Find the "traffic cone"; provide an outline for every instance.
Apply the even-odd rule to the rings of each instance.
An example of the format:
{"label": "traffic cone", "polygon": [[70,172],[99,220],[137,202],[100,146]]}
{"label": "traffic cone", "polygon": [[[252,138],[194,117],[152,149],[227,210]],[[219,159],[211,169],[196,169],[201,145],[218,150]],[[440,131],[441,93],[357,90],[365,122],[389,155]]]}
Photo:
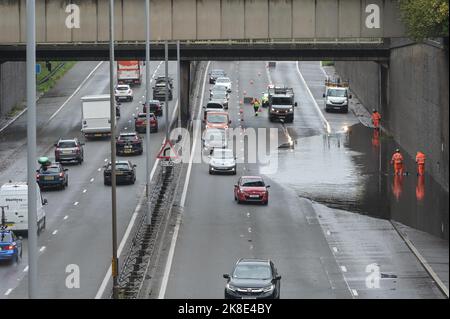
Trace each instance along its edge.
{"label": "traffic cone", "polygon": [[247,93],[246,91],[243,91],[243,92],[244,97]]}
{"label": "traffic cone", "polygon": [[253,84],[253,80],[250,80],[250,84]]}

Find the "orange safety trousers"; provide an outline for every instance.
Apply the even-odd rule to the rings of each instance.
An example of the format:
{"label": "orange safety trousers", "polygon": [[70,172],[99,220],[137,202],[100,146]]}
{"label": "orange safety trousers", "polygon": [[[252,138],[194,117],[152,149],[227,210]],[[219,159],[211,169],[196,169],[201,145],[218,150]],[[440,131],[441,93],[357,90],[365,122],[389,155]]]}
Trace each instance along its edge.
{"label": "orange safety trousers", "polygon": [[395,153],[392,158],[391,162],[395,163],[394,164],[394,170],[396,175],[403,175],[403,156],[399,153]]}
{"label": "orange safety trousers", "polygon": [[417,173],[420,175],[424,175],[425,167],[425,154],[418,152],[416,156],[417,169]]}

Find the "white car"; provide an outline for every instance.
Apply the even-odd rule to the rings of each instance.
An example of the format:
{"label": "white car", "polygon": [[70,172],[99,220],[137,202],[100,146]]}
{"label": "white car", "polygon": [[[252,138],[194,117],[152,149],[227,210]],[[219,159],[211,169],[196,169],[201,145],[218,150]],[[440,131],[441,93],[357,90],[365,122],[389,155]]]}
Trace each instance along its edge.
{"label": "white car", "polygon": [[226,77],[219,77],[218,79],[217,77],[215,84],[218,85],[223,85],[227,87],[227,92],[229,93],[231,92],[231,88],[232,84],[230,78]]}
{"label": "white car", "polygon": [[211,154],[214,149],[218,148],[222,149],[227,147],[228,143],[226,131],[224,129],[210,128],[204,131],[202,138],[203,145],[203,149],[207,154]]}
{"label": "white car", "polygon": [[217,93],[222,94],[226,94],[226,97],[229,98],[228,93],[228,88],[226,85],[222,84],[215,84],[210,90],[210,99],[213,99],[214,97]]}
{"label": "white car", "polygon": [[209,169],[209,174],[220,173],[230,173],[236,176],[236,159],[233,153],[233,150],[229,149],[223,149],[215,148],[210,158]]}
{"label": "white car", "polygon": [[133,92],[129,85],[123,84],[119,84],[121,85],[117,85],[115,91],[115,97],[116,101],[126,100],[127,101],[132,101],[133,99]]}

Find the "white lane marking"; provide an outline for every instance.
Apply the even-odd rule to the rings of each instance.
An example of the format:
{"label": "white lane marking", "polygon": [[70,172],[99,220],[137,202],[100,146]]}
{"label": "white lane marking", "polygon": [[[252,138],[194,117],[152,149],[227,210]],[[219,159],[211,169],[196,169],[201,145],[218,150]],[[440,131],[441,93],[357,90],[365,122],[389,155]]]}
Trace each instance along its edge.
{"label": "white lane marking", "polygon": [[73,97],[74,95],[78,93],[78,92],[86,82],[92,75],[101,65],[103,62],[102,60],[101,62],[97,64],[97,65],[82,82],[72,94],[61,106],[49,119],[46,123],[49,123],[67,104]]}
{"label": "white lane marking", "polygon": [[78,202],[74,202],[74,204],[72,205],[76,206],[80,203]]}
{"label": "white lane marking", "polygon": [[68,215],[66,215],[66,217],[65,215],[63,219],[66,220],[68,219]]}
{"label": "white lane marking", "polygon": [[91,178],[90,180],[91,184],[94,180],[94,178]]}
{"label": "white lane marking", "polygon": [[29,268],[28,264],[24,269],[23,272],[27,272]]}
{"label": "white lane marking", "polygon": [[331,233],[328,229],[326,232],[326,233],[328,236],[332,234]]}
{"label": "white lane marking", "polygon": [[251,227],[249,227],[248,230],[249,233],[253,232],[252,231]]}
{"label": "white lane marking", "polygon": [[351,289],[351,291],[354,297],[355,295],[355,297],[358,296],[358,293],[356,289]]}
{"label": "white lane marking", "polygon": [[42,246],[39,250],[39,252],[43,252],[46,248],[46,246]]}
{"label": "white lane marking", "polygon": [[101,168],[96,169],[100,172],[102,168]]}
{"label": "white lane marking", "polygon": [[52,233],[52,235],[56,235],[58,231],[59,230],[54,230]]}
{"label": "white lane marking", "polygon": [[343,272],[347,272],[347,268],[344,266],[340,266],[340,267],[342,271]]}
{"label": "white lane marking", "polygon": [[84,188],[83,193],[86,193],[87,191],[87,189],[85,189]]}
{"label": "white lane marking", "polygon": [[337,251],[339,250],[335,247],[332,248],[335,253],[339,252]]}
{"label": "white lane marking", "polygon": [[[159,300],[164,298],[168,282],[169,275],[174,255],[175,248],[181,219],[180,214],[177,219],[176,225],[174,231],[171,242],[162,281],[158,297]],[[183,189],[180,205],[183,209],[185,203],[187,191],[189,183],[193,160],[194,152],[196,146],[199,127],[197,125],[193,144],[185,182]],[[211,62],[209,60],[206,68],[204,77],[203,81],[202,90],[197,117],[200,118],[203,103],[206,81],[207,76],[209,67]]]}
{"label": "white lane marking", "polygon": [[325,77],[328,77],[328,75],[324,69],[322,65],[322,60],[320,63],[320,69],[323,73]]}
{"label": "white lane marking", "polygon": [[[118,248],[118,257],[120,257],[122,251],[127,241],[133,227],[139,211],[142,205],[142,203],[145,198],[145,189],[144,187],[141,197],[137,206],[132,216],[128,225],[125,233],[122,239]],[[112,273],[111,264],[107,271],[100,287],[96,294],[95,299],[100,299],[103,295],[106,288],[111,277]],[[150,181],[152,180],[160,160],[156,159],[150,174]],[[155,75],[159,67],[162,63],[162,60],[154,72],[153,76]]]}
{"label": "white lane marking", "polygon": [[105,157],[104,162],[107,162],[109,160],[106,158]]}
{"label": "white lane marking", "polygon": [[247,214],[246,214],[249,219],[250,217],[250,213],[248,211]]}
{"label": "white lane marking", "polygon": [[10,294],[13,290],[14,289],[10,288],[5,292],[4,296],[5,294],[6,296]]}
{"label": "white lane marking", "polygon": [[329,123],[326,119],[320,108],[317,103],[305,80],[302,75],[299,68],[299,64],[297,60],[296,65],[297,73],[298,73],[301,80],[311,98],[316,109],[319,115],[322,120],[326,130],[329,134],[331,131],[331,127]]}
{"label": "white lane marking", "polygon": [[253,245],[250,245],[249,249],[251,250],[255,247]]}

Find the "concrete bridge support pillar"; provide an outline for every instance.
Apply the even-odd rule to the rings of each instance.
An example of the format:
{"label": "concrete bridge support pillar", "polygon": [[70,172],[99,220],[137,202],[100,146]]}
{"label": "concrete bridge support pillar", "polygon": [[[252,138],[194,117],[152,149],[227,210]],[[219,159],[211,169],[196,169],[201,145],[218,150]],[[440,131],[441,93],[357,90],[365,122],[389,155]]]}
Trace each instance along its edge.
{"label": "concrete bridge support pillar", "polygon": [[180,64],[180,73],[181,77],[180,82],[181,87],[179,88],[181,91],[180,97],[179,106],[181,110],[181,122],[184,127],[190,118],[191,112],[189,103],[190,99],[189,100],[190,94],[190,70],[191,62],[182,60]]}

